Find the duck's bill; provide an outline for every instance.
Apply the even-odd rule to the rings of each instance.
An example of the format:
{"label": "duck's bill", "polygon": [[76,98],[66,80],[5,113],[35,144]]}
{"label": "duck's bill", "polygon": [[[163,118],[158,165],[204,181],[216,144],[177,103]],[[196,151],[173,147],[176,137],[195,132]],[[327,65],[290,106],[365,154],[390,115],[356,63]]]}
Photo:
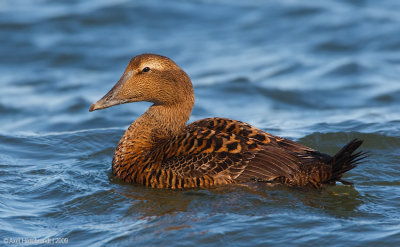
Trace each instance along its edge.
{"label": "duck's bill", "polygon": [[121,77],[121,78],[111,90],[104,96],[98,101],[92,104],[89,110],[90,112],[107,108],[116,105],[132,102],[135,100],[133,99],[121,99],[118,94],[118,93],[120,89],[129,78],[130,78],[132,74],[133,73],[129,72],[125,74]]}
{"label": "duck's bill", "polygon": [[124,100],[118,100],[112,101],[102,102],[102,100],[100,100],[92,104],[89,110],[91,112],[97,110],[106,109],[104,108],[109,108],[109,107],[121,104],[132,102],[132,100],[128,99]]}

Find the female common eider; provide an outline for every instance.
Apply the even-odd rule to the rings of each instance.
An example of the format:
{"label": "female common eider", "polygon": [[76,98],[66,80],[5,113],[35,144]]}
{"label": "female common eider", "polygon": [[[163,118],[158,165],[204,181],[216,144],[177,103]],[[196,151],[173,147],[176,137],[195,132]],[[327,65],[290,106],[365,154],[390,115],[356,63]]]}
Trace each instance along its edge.
{"label": "female common eider", "polygon": [[290,140],[272,135],[243,122],[224,118],[208,118],[186,125],[194,103],[194,94],[191,81],[187,74],[169,58],[153,54],[143,54],[132,58],[119,82],[104,96],[90,107],[90,111],[98,110],[125,103],[145,101],[154,103],[147,111],[129,126],[116,148],[112,163],[112,171],[114,176],[126,182],[140,184],[155,188],[166,188],[177,189],[182,188],[209,187],[227,184],[254,182],[279,183],[294,187],[320,187],[326,184],[333,184],[337,181],[348,184],[340,178],[344,173],[356,167],[366,155],[362,152],[353,153],[363,142],[355,139],[342,148],[337,154],[332,157]]}

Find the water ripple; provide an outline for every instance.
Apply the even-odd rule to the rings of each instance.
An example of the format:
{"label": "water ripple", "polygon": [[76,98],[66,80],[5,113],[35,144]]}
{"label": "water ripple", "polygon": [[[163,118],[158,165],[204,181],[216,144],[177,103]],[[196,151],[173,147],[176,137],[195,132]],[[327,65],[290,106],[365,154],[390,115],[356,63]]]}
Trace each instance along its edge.
{"label": "water ripple", "polygon": [[[133,244],[147,246],[213,246],[231,243],[239,246],[318,245],[391,246],[400,240],[399,192],[400,128],[399,98],[400,49],[399,1],[388,0],[377,3],[367,0],[310,2],[289,0],[270,2],[251,1],[205,0],[96,1],[4,0],[0,4],[0,117],[0,237],[44,238],[65,237],[74,246],[129,246]],[[345,174],[346,179],[355,183],[354,187],[339,185],[319,191],[263,186],[230,186],[216,189],[184,191],[156,190],[123,183],[113,178],[111,172],[111,161],[115,147],[127,126],[149,107],[150,103],[135,103],[89,113],[90,104],[102,97],[118,80],[131,56],[145,52],[161,53],[172,58],[190,75],[195,88],[196,100],[191,121],[212,116],[228,117],[248,122],[268,132],[290,138],[332,155],[353,138],[364,139],[362,149],[370,153],[369,160]]]}

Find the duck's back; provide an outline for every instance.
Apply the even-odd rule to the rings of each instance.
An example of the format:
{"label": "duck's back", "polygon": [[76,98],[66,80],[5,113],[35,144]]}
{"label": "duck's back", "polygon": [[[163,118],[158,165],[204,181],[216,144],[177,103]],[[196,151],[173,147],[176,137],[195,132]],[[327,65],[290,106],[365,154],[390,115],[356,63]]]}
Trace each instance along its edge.
{"label": "duck's back", "polygon": [[209,118],[197,121],[187,126],[184,132],[172,139],[165,142],[151,153],[161,161],[160,174],[165,173],[164,178],[156,177],[153,187],[181,188],[202,187],[233,183],[257,182],[282,183],[293,186],[309,186],[318,187],[326,183],[333,183],[341,178],[343,169],[348,170],[347,164],[354,168],[360,153],[352,155],[353,151],[360,145],[362,141],[356,141],[350,146],[352,150],[346,149],[347,158],[342,158],[340,166],[346,166],[345,168],[338,168],[335,174],[333,158],[297,143],[289,140],[271,135],[240,121],[221,118]]}

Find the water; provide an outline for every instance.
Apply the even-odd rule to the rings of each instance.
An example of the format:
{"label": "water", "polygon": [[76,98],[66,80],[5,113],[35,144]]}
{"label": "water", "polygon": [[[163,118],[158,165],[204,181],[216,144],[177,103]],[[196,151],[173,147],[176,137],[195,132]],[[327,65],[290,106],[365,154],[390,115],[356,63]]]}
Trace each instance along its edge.
{"label": "water", "polygon": [[[400,4],[397,0],[374,1],[361,0],[345,1],[240,1],[143,1],[42,1],[4,0],[0,2],[0,229],[0,245],[18,244],[18,239],[57,240],[67,239],[70,246],[222,246],[275,246],[279,245],[320,246],[400,246],[400,107]],[[355,183],[354,188],[340,185],[321,191],[263,187],[253,189],[235,186],[204,190],[177,191],[152,189],[122,183],[113,179],[111,172],[111,161],[114,149],[124,131],[131,122],[145,111],[149,103],[127,104],[92,113],[88,112],[89,106],[105,94],[119,78],[130,58],[144,52],[159,53],[173,58],[191,77],[195,88],[196,102],[191,121],[212,116],[228,117],[248,122],[268,132],[290,138],[332,155],[351,138],[365,139],[362,149],[371,152],[368,162],[347,173],[346,179]]]}

